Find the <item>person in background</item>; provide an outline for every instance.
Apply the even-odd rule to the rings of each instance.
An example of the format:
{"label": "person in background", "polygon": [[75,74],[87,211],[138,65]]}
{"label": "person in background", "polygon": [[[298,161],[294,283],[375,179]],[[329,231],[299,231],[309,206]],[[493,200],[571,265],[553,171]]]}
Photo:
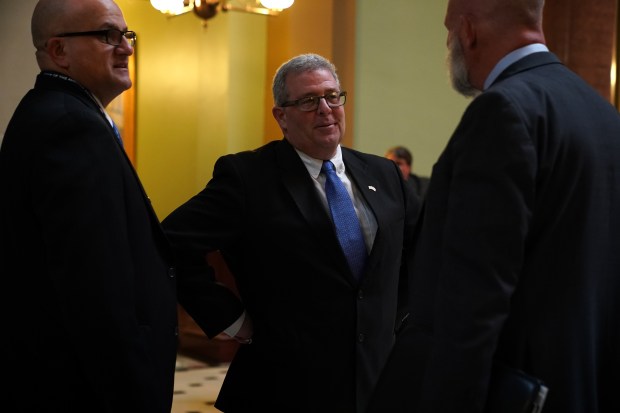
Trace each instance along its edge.
{"label": "person in background", "polygon": [[417,196],[423,201],[430,179],[427,177],[422,177],[413,173],[413,157],[410,151],[405,146],[394,146],[396,147],[389,148],[385,154],[385,157],[395,162],[399,167],[402,173],[403,178],[412,186]]}
{"label": "person in background", "polygon": [[383,412],[484,412],[494,362],[521,370],[542,380],[549,389],[543,413],[608,413],[620,411],[620,259],[620,113],[548,50],[542,28],[544,0],[449,0],[445,20],[448,36],[450,74],[455,89],[464,95],[474,97],[433,169],[432,184],[427,191],[425,212],[420,216],[410,293],[411,315],[405,340],[399,342],[381,381],[386,387],[383,400],[377,404]]}
{"label": "person in background", "polygon": [[[399,291],[405,289],[409,270],[401,261],[410,254],[414,223],[419,204],[413,192],[406,187],[395,164],[382,157],[363,153],[340,146],[345,130],[345,111],[346,93],[342,88],[334,65],[318,54],[301,54],[284,63],[273,78],[274,116],[285,137],[253,150],[222,156],[216,162],[211,179],[204,189],[166,217],[161,223],[179,259],[178,270],[181,275],[191,274],[196,283],[188,287],[179,276],[179,295],[181,302],[200,302],[200,271],[206,271],[204,257],[209,251],[220,250],[233,275],[247,314],[254,324],[252,343],[239,348],[229,368],[215,406],[226,413],[255,411],[313,413],[363,413],[406,312],[406,304],[399,300]],[[348,239],[340,242],[340,213],[351,212]],[[220,312],[219,316],[229,324],[239,315]],[[343,196],[342,205],[335,205],[333,189]]]}
{"label": "person in background", "polygon": [[32,36],[40,72],[33,87],[21,101],[10,120],[0,151],[0,267],[3,276],[2,323],[5,330],[2,367],[7,379],[3,385],[2,405],[5,411],[61,413],[169,413],[172,405],[177,339],[177,306],[174,269],[171,265],[171,251],[158,220],[104,108],[131,85],[127,61],[134,51],[135,32],[129,31],[120,8],[111,0],[41,0],[36,5],[31,19]]}

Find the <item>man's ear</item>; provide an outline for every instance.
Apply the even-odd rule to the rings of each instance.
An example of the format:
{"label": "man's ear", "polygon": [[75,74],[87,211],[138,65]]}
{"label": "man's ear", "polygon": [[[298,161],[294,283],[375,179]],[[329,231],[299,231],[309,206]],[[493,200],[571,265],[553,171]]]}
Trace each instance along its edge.
{"label": "man's ear", "polygon": [[460,17],[461,23],[459,29],[459,36],[461,40],[462,47],[470,49],[476,46],[477,40],[477,36],[476,27],[470,16],[462,15]]}
{"label": "man's ear", "polygon": [[46,44],[46,53],[54,63],[60,67],[64,68],[68,68],[68,62],[66,46],[64,39],[58,37],[54,37],[49,39]]}
{"label": "man's ear", "polygon": [[283,108],[275,106],[272,109],[272,113],[275,119],[279,125],[283,132],[285,132],[287,128],[286,115],[284,108]]}

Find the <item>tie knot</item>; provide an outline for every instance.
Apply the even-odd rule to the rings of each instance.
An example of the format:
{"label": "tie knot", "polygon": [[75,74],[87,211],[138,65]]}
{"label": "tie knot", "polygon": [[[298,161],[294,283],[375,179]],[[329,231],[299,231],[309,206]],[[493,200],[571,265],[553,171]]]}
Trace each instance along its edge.
{"label": "tie knot", "polygon": [[335,167],[333,163],[331,161],[327,160],[323,162],[323,164],[322,168],[323,172],[335,172]]}

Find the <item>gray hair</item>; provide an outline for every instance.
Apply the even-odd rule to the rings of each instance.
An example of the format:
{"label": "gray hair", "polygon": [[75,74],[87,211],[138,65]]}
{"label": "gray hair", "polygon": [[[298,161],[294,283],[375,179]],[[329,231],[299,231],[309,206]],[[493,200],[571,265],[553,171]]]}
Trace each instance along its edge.
{"label": "gray hair", "polygon": [[272,89],[274,102],[275,106],[280,106],[289,99],[288,91],[286,85],[286,79],[289,74],[295,74],[319,70],[327,70],[331,73],[340,88],[340,82],[336,72],[336,68],[328,59],[316,54],[302,54],[290,59],[279,67],[273,79]]}

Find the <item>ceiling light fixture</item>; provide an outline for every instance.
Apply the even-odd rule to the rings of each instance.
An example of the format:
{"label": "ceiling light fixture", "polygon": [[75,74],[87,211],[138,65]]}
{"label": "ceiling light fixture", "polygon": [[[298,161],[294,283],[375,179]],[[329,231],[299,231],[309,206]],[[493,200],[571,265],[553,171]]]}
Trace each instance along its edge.
{"label": "ceiling light fixture", "polygon": [[187,13],[192,11],[199,17],[205,20],[212,18],[220,11],[241,11],[255,14],[272,15],[278,15],[281,11],[290,7],[294,2],[294,0],[226,0],[222,1],[214,0],[150,0],[151,5],[159,11],[169,16],[175,16]]}

